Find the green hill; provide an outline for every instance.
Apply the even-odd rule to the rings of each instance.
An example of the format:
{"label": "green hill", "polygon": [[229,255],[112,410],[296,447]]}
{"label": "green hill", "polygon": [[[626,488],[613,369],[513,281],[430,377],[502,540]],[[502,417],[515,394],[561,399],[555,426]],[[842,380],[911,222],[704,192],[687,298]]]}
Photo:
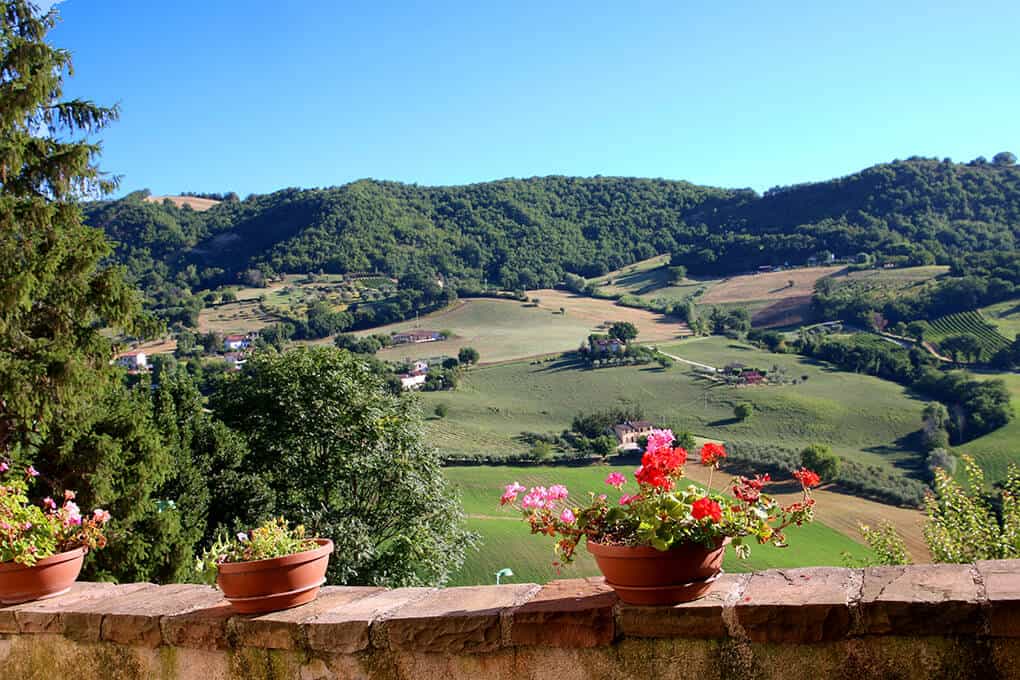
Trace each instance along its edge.
{"label": "green hill", "polygon": [[1020,168],[917,158],[875,166],[840,179],[773,189],[760,196],[753,191],[705,187],[678,181],[604,177],[546,177],[447,187],[427,187],[369,180],[323,189],[289,189],[239,200],[232,196],[202,213],[167,202],[145,202],[146,192],[88,206],[87,219],[119,242],[118,256],[159,305],[170,305],[185,292],[237,280],[248,272],[311,272],[344,273],[369,270],[399,277],[415,272],[442,277],[463,294],[487,284],[512,289],[550,287],[568,272],[591,278],[665,252],[697,275],[742,272],[764,264],[801,263],[823,251],[850,258],[861,251],[899,265],[941,262],[972,252],[1013,250],[1020,226]]}

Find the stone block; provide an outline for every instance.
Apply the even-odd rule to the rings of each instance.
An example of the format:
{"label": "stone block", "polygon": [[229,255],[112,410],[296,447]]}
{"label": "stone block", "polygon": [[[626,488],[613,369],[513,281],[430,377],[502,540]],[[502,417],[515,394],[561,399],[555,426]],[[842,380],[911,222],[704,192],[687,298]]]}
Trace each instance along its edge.
{"label": "stone block", "polygon": [[316,651],[337,654],[351,654],[367,649],[371,644],[370,632],[372,624],[396,610],[428,595],[433,591],[427,588],[404,588],[395,590],[385,590],[331,609],[303,623],[304,631],[309,647]]}
{"label": "stone block", "polygon": [[722,574],[706,596],[696,601],[678,604],[674,606],[639,606],[620,603],[617,609],[617,624],[619,634],[624,637],[645,638],[682,638],[719,639],[727,636],[727,627],[723,616],[725,603],[731,599],[736,600],[737,592],[747,580],[747,576],[739,574]]}
{"label": "stone block", "polygon": [[983,583],[988,609],[988,633],[995,637],[1020,637],[1020,560],[999,560],[997,561],[978,561],[975,565]]}
{"label": "stone block", "polygon": [[927,564],[923,565],[874,567],[865,570],[860,605],[861,618],[865,634],[933,635],[974,634],[982,628],[983,620],[981,609],[979,586],[975,581],[975,571],[971,565],[944,564]]}
{"label": "stone block", "polygon": [[400,608],[380,621],[379,641],[391,649],[446,654],[493,652],[502,645],[502,615],[507,610],[521,605],[537,591],[538,587],[532,584],[519,585],[456,587],[433,591],[425,597]]}
{"label": "stone block", "polygon": [[851,621],[849,602],[850,598],[851,570],[836,568],[803,568],[756,572],[751,576],[743,595],[733,609],[740,632],[753,642],[807,643],[842,639],[849,633]]}
{"label": "stone block", "polygon": [[617,596],[602,578],[558,580],[546,584],[524,604],[510,612],[510,643],[515,646],[534,645],[565,647],[591,647],[610,644],[615,636],[614,608],[618,601]]}
{"label": "stone block", "polygon": [[321,589],[318,598],[313,602],[291,609],[255,616],[236,616],[229,624],[234,642],[240,646],[257,647],[268,649],[298,649],[306,646],[306,635],[301,624],[316,618],[324,613],[341,608],[359,599],[381,592],[382,588],[366,587],[342,587],[328,586]]}

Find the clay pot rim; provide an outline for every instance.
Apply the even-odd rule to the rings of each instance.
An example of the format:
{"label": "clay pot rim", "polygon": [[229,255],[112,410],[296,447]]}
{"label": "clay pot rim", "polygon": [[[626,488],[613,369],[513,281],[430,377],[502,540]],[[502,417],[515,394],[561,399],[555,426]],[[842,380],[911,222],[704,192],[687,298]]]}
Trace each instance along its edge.
{"label": "clay pot rim", "polygon": [[84,556],[87,552],[83,545],[70,550],[39,559],[34,565],[28,566],[14,561],[4,562],[0,562],[0,573],[7,572],[17,571],[42,567],[51,566],[76,559]]}
{"label": "clay pot rim", "polygon": [[696,542],[677,544],[664,551],[651,546],[641,545],[615,545],[599,543],[588,539],[586,545],[589,551],[603,556],[621,559],[643,559],[666,555],[672,552],[687,549],[700,549],[706,552],[713,552],[722,548],[730,542],[730,537],[724,537],[717,540],[716,546],[707,546],[702,543]]}
{"label": "clay pot rim", "polygon": [[217,568],[220,574],[235,574],[245,572],[254,572],[283,567],[288,567],[317,560],[330,555],[333,550],[333,543],[330,539],[314,538],[319,547],[308,550],[279,557],[241,562],[233,562],[218,564]]}

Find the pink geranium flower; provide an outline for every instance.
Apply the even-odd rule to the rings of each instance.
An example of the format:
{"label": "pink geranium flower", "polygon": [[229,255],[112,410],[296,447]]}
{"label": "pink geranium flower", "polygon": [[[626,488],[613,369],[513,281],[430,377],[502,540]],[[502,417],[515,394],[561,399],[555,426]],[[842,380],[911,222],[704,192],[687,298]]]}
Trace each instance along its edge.
{"label": "pink geranium flower", "polygon": [[111,514],[107,511],[99,508],[93,510],[93,519],[97,522],[104,524],[108,522],[111,518]]}
{"label": "pink geranium flower", "polygon": [[550,486],[547,492],[547,500],[554,501],[569,497],[569,493],[566,487],[560,484],[556,484]]}
{"label": "pink geranium flower", "polygon": [[561,513],[560,518],[564,523],[571,524],[575,522],[576,518],[573,512],[569,508],[565,508]]}
{"label": "pink geranium flower", "polygon": [[26,468],[26,476],[31,478],[32,477],[39,477],[39,472],[34,468],[35,467],[31,465]]}
{"label": "pink geranium flower", "polygon": [[605,483],[618,489],[620,489],[626,482],[625,476],[618,472],[611,472],[605,480]]}
{"label": "pink geranium flower", "polygon": [[504,505],[515,502],[520,492],[524,491],[525,487],[516,482],[506,485],[505,492],[500,499],[500,504]]}

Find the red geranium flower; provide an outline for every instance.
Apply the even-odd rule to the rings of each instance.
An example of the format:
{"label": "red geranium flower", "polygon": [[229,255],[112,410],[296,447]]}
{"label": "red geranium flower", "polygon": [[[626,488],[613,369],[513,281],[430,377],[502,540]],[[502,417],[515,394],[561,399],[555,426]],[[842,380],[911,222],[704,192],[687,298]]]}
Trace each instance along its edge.
{"label": "red geranium flower", "polygon": [[717,523],[721,521],[722,513],[722,508],[717,502],[707,497],[699,499],[692,504],[692,515],[695,520],[700,520],[706,517],[710,517],[713,523]]}
{"label": "red geranium flower", "polygon": [[793,472],[793,476],[800,482],[805,489],[817,486],[820,484],[821,480],[819,475],[812,471],[802,467],[801,469]]}
{"label": "red geranium flower", "polygon": [[700,451],[702,465],[714,465],[718,460],[726,457],[726,453],[723,445],[712,442],[705,443]]}

